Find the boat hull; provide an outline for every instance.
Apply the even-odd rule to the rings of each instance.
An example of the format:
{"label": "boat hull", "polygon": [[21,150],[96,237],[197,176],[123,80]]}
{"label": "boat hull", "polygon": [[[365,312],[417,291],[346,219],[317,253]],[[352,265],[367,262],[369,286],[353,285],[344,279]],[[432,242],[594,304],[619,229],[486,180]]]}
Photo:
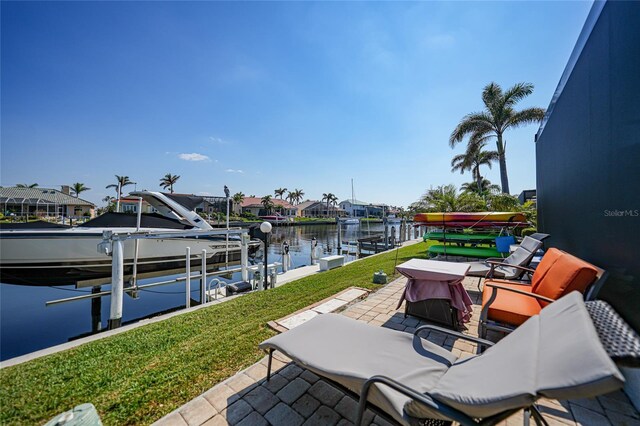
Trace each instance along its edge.
{"label": "boat hull", "polygon": [[[97,247],[102,240],[102,231],[96,230],[87,231],[75,228],[71,230],[54,232],[3,232],[0,236],[0,250],[2,257],[0,264],[0,282],[12,284],[33,285],[47,285],[76,284],[81,281],[111,278],[111,256],[98,252]],[[206,249],[207,257],[207,264],[212,267],[227,264],[226,241],[224,236],[206,236],[197,238],[181,238],[160,240],[150,239],[138,239],[138,252],[137,273],[144,274],[181,268],[186,266],[185,258],[186,248],[190,247],[193,258],[191,263],[195,266],[201,265],[201,252]],[[123,241],[125,275],[132,275],[136,244],[134,240]],[[240,261],[240,239],[229,239],[228,262],[232,264]],[[251,249],[258,249],[255,243]]]}

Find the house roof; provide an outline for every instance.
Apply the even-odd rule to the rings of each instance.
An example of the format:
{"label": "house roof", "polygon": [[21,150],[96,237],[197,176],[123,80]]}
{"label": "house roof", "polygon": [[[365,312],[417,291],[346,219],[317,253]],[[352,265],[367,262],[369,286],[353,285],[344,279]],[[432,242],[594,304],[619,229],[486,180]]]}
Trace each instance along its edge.
{"label": "house roof", "polygon": [[354,200],[348,199],[341,201],[340,204],[345,203],[350,203],[353,205],[361,205],[366,206],[373,205],[370,203],[355,199]]}
{"label": "house roof", "polygon": [[74,205],[79,206],[91,206],[96,207],[93,203],[64,193],[56,189],[44,188],[37,188],[8,187],[6,188],[0,188],[0,203],[14,203],[19,204],[26,203],[31,205],[42,204]]}
{"label": "house roof", "polygon": [[[245,197],[240,205],[243,207],[263,207],[262,202],[262,198],[256,197]],[[298,207],[292,205],[285,200],[280,199],[276,198],[271,198],[271,201],[276,205],[280,205],[287,209],[294,209]]]}
{"label": "house roof", "polygon": [[322,202],[315,200],[308,200],[306,201],[305,201],[296,205],[297,208],[301,211],[316,205],[317,204]]}
{"label": "house roof", "polygon": [[[308,209],[315,208],[327,209],[326,208],[326,202],[314,200],[308,200],[306,201],[296,205],[297,208],[301,211]],[[332,211],[343,211],[343,209],[335,206],[331,204],[329,210]]]}

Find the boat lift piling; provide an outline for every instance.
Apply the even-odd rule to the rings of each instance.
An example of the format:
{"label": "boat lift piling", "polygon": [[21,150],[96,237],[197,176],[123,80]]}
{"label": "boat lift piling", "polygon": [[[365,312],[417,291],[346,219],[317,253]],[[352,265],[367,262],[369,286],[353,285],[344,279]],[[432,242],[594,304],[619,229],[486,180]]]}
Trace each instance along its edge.
{"label": "boat lift piling", "polygon": [[200,303],[202,304],[206,303],[206,275],[207,277],[206,266],[207,253],[206,249],[202,249],[201,262],[201,269],[200,292]]}
{"label": "boat lift piling", "polygon": [[186,308],[190,308],[191,304],[191,299],[190,295],[191,291],[191,267],[190,263],[191,255],[191,251],[190,247],[187,247],[186,250],[185,285],[185,289],[186,299],[185,304]]}
{"label": "boat lift piling", "polygon": [[114,239],[112,242],[112,278],[111,291],[110,312],[110,316],[108,324],[108,329],[112,329],[120,327],[121,323],[123,307],[124,282],[124,266],[123,241],[119,239]]}

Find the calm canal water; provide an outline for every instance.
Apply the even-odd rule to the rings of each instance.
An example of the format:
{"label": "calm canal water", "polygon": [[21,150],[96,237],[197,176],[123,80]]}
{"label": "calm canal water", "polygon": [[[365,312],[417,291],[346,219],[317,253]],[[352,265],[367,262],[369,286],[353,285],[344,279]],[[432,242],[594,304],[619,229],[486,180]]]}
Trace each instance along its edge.
{"label": "calm canal water", "polygon": [[[91,334],[99,317],[103,327],[108,323],[110,296],[102,297],[99,315],[94,304],[93,308],[96,315],[92,317],[92,303],[89,299],[45,307],[45,302],[89,293],[90,289],[75,289],[74,285],[50,287],[35,287],[0,284],[0,360],[5,360]],[[268,258],[269,263],[280,261],[282,257],[282,243],[287,241],[290,246],[292,269],[311,264],[311,250],[312,240],[315,236],[323,255],[337,254],[337,242],[338,230],[337,225],[304,225],[288,227],[274,227],[271,236]],[[123,323],[129,323],[164,312],[181,308],[185,305],[184,282],[141,290],[137,299],[125,296],[123,306]],[[358,238],[384,234],[383,224],[361,224],[359,225],[342,225],[342,241],[354,241]],[[199,296],[199,283],[192,279],[192,298],[196,300]],[[162,277],[143,280],[139,280],[139,284],[158,281],[169,277]],[[228,282],[235,282],[241,280],[239,274],[235,274]],[[347,256],[347,261],[355,260],[355,253]],[[394,225],[396,230],[399,237],[399,225]],[[108,290],[109,286],[104,285],[101,289]],[[355,246],[351,250],[355,252]]]}

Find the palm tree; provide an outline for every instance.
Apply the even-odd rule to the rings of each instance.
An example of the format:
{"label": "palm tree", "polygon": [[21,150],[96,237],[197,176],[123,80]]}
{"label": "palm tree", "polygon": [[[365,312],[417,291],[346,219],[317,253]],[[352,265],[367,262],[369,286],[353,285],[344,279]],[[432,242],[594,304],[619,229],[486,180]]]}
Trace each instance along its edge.
{"label": "palm tree", "polygon": [[466,192],[459,195],[455,186],[451,184],[430,189],[425,193],[417,203],[412,204],[411,209],[417,211],[446,212],[466,212],[481,211],[485,209],[486,205],[483,199],[476,194]]}
{"label": "palm tree", "polygon": [[497,83],[492,82],[483,89],[482,98],[485,107],[484,111],[467,114],[457,126],[450,136],[449,143],[452,148],[466,137],[470,136],[469,144],[483,142],[495,136],[500,168],[502,193],[509,193],[509,187],[506,160],[506,143],[503,139],[504,132],[510,128],[516,128],[528,124],[541,122],[545,113],[545,109],[534,107],[518,111],[514,109],[515,104],[533,92],[534,84],[526,83],[518,83],[504,92]]}
{"label": "palm tree", "polygon": [[164,189],[170,188],[170,193],[174,193],[173,186],[179,179],[181,177],[178,175],[173,175],[169,173],[164,176],[164,177],[160,179],[160,186]]}
{"label": "palm tree", "polygon": [[335,198],[336,198],[335,194],[331,193],[323,193],[322,200],[322,201],[326,201],[327,209],[327,217],[331,216],[330,215],[329,212],[330,204],[332,204],[333,203]]}
{"label": "palm tree", "polygon": [[275,189],[274,192],[275,196],[281,198],[279,199],[283,199],[284,194],[287,192],[287,188],[277,188],[279,189]]}
{"label": "palm tree", "polygon": [[483,178],[480,173],[480,167],[483,165],[487,165],[490,169],[493,162],[498,160],[499,156],[497,151],[485,151],[481,150],[485,147],[486,142],[473,143],[469,144],[465,153],[454,157],[451,162],[452,172],[459,170],[462,174],[467,170],[471,171],[476,182],[478,191],[482,193],[482,182]]}
{"label": "palm tree", "polygon": [[293,199],[297,205],[301,200],[302,200],[304,195],[304,191],[300,189],[295,189],[292,194],[293,198]]}
{"label": "palm tree", "polygon": [[232,196],[232,199],[235,204],[241,204],[244,200],[245,194],[241,192],[238,192]]}
{"label": "palm tree", "polygon": [[232,200],[234,205],[234,211],[239,214],[243,212],[240,211],[242,210],[240,206],[244,200],[245,194],[241,192],[237,192],[232,196]]}
{"label": "palm tree", "polygon": [[261,203],[267,212],[267,214],[270,214],[272,209],[273,209],[274,205],[273,201],[271,199],[271,195],[267,195],[261,198]]}
{"label": "palm tree", "polygon": [[337,216],[337,209],[336,207],[338,203],[338,198],[336,195],[332,194],[331,194],[332,196],[330,202],[334,207],[334,216]]}
{"label": "palm tree", "polygon": [[86,187],[84,184],[85,183],[81,183],[77,182],[78,183],[74,183],[71,188],[74,193],[76,197],[79,197],[80,193],[90,190],[91,188]]}
{"label": "palm tree", "polygon": [[289,203],[293,205],[295,202],[295,192],[293,191],[288,191],[288,195],[286,197]]}
{"label": "palm tree", "polygon": [[17,184],[16,187],[23,188],[35,188],[39,186],[38,183],[34,183],[32,184]]}
{"label": "palm tree", "polygon": [[329,209],[329,205],[331,197],[330,197],[329,193],[323,193],[322,196],[321,201],[324,202],[326,201],[326,206],[327,210],[326,211],[328,217]]}
{"label": "palm tree", "polygon": [[107,205],[113,203],[111,202],[115,201],[115,198],[111,196],[106,196],[101,200],[107,204]]}
{"label": "palm tree", "polygon": [[119,199],[122,198],[122,190],[125,186],[130,185],[135,183],[131,181],[128,176],[123,176],[115,175],[117,182],[116,184],[111,184],[106,186],[107,190],[109,188],[116,188],[120,187],[119,193],[117,194]]}
{"label": "palm tree", "polygon": [[482,178],[480,184],[476,181],[462,184],[460,188],[463,192],[475,193],[483,197],[486,197],[496,193],[500,192],[500,186],[491,183],[488,179]]}

